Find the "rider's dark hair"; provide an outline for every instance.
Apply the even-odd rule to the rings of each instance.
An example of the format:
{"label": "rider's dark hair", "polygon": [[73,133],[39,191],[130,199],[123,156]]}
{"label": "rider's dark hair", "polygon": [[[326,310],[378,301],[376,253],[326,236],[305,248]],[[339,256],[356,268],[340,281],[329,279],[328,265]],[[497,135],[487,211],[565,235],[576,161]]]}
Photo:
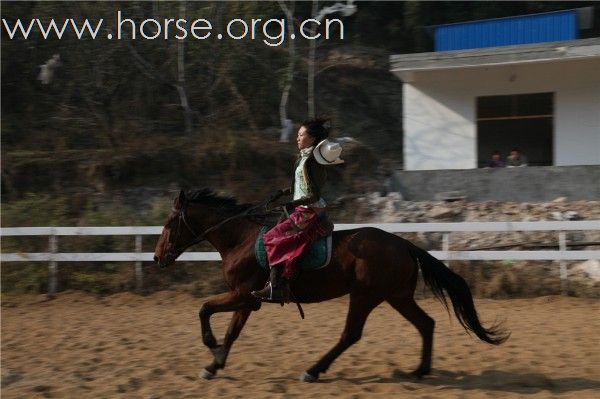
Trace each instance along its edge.
{"label": "rider's dark hair", "polygon": [[320,142],[328,137],[331,129],[331,122],[329,118],[321,117],[306,120],[300,125],[306,128],[306,132],[311,136],[315,138],[315,144]]}

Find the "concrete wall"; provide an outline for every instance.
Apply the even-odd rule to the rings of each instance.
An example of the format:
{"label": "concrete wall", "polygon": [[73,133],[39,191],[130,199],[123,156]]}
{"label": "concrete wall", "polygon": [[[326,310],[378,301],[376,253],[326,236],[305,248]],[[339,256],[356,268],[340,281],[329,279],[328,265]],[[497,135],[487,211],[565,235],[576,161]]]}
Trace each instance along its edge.
{"label": "concrete wall", "polygon": [[404,116],[404,140],[403,155],[405,170],[456,169],[467,169],[476,167],[477,163],[476,148],[476,134],[474,120],[474,102],[471,95],[460,87],[446,88],[439,82],[433,81],[417,85],[405,84],[403,92]]}
{"label": "concrete wall", "polygon": [[600,165],[600,58],[586,60],[562,61],[543,63],[462,68],[414,73],[411,82],[404,84],[404,170],[461,169],[468,169],[477,167],[476,139],[476,96],[555,92],[554,165]]}
{"label": "concrete wall", "polygon": [[550,201],[558,197],[566,197],[570,200],[600,200],[600,166],[569,166],[563,167],[549,166],[547,167],[491,168],[464,170],[399,171],[394,174],[391,184],[392,191],[399,191],[403,196],[405,200],[417,201],[422,200],[435,200],[438,193],[454,191],[462,192],[470,201],[485,201],[489,200],[527,202],[541,202]]}
{"label": "concrete wall", "polygon": [[556,91],[555,128],[554,146],[555,150],[555,165],[584,165],[589,164],[600,165],[600,61],[593,63],[589,63],[571,73],[582,74],[578,79],[569,72],[564,72],[573,80],[569,86],[563,85]]}

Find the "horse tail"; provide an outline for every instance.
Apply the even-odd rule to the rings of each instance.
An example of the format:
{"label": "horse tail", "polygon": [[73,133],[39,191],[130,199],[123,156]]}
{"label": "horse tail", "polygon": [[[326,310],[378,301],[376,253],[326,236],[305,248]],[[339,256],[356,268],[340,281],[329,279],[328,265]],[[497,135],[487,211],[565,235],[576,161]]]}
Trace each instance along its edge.
{"label": "horse tail", "polygon": [[420,266],[423,278],[426,284],[432,291],[436,298],[441,301],[449,312],[449,308],[444,291],[448,294],[452,303],[454,312],[461,325],[468,331],[474,333],[477,337],[483,341],[497,346],[507,340],[510,334],[503,330],[498,322],[489,328],[485,328],[481,325],[473,300],[471,292],[466,282],[462,277],[451,270],[443,263],[424,250],[409,242],[409,251],[416,264]]}

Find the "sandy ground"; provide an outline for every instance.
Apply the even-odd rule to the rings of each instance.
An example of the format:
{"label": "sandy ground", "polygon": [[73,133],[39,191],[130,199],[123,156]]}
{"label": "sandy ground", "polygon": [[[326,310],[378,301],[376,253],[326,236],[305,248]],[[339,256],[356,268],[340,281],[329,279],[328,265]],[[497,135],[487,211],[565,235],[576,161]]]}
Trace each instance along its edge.
{"label": "sandy ground", "polygon": [[[299,376],[337,341],[343,326],[347,305],[347,297],[325,303],[305,306],[307,320],[301,321],[294,306],[266,305],[251,317],[230,355],[227,367],[213,381],[198,379],[197,372],[212,360],[209,351],[201,344],[197,311],[203,300],[179,293],[162,292],[146,297],[125,293],[100,299],[80,293],[64,293],[51,302],[39,297],[4,298],[2,306],[2,398],[52,397],[57,398],[199,398],[214,397],[257,398],[267,397],[304,398],[314,396],[356,398],[387,397],[404,398],[567,398],[593,398],[600,393],[600,300],[556,297],[507,300],[476,300],[482,319],[504,318],[513,335],[503,346],[493,347],[468,336],[454,318],[450,319],[441,305],[431,298],[418,302],[436,321],[432,376],[420,381],[412,381],[404,374],[418,366],[421,343],[416,330],[386,304],[380,305],[369,318],[361,341],[340,357],[317,384],[300,383]],[[214,333],[224,334],[229,315],[213,316]]]}

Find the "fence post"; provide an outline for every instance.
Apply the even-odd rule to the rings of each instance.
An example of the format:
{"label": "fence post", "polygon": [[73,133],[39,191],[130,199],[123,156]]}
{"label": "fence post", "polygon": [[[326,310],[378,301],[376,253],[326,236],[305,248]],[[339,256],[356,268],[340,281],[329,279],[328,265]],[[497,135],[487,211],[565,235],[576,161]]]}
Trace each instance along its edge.
{"label": "fence post", "polygon": [[[49,264],[49,277],[48,294],[47,294],[49,298],[54,298],[56,294],[57,288],[57,272],[58,264],[53,255]],[[58,238],[53,231],[49,238],[49,250],[52,254],[56,254],[58,250]]]}
{"label": "fence post", "polygon": [[[450,241],[450,232],[445,232],[443,233],[442,242],[442,251],[448,252],[449,251]],[[444,263],[446,264],[446,266],[450,268],[450,260],[446,260]]]}
{"label": "fence post", "polygon": [[[138,260],[135,264],[136,286],[136,291],[141,293],[143,286],[143,275],[142,262]],[[135,249],[137,253],[142,253],[142,235],[136,235],[135,240]]]}
{"label": "fence post", "polygon": [[[568,274],[566,262],[565,260],[560,260],[559,263],[560,268],[561,290],[563,295],[567,295],[568,291]],[[566,238],[566,232],[562,231],[558,231],[559,239],[559,251],[567,251]]]}

